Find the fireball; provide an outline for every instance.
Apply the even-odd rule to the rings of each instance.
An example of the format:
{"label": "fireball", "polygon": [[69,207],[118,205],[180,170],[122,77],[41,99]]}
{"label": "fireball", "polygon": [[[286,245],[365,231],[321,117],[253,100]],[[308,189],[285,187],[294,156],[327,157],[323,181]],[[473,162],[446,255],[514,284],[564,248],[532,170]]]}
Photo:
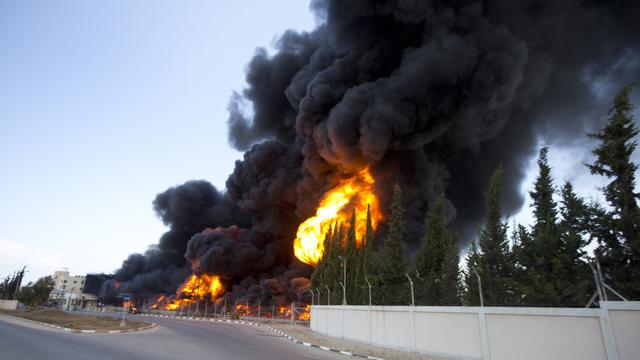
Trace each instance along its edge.
{"label": "fireball", "polygon": [[335,187],[324,194],[314,216],[307,219],[299,225],[294,243],[294,254],[300,261],[312,265],[316,265],[324,253],[324,242],[325,236],[330,230],[332,222],[336,221],[348,225],[353,209],[356,214],[356,239],[359,246],[366,229],[366,220],[367,206],[370,206],[372,224],[375,230],[377,224],[381,219],[381,213],[379,209],[378,201],[373,191],[374,180],[368,168],[353,176],[346,178]]}

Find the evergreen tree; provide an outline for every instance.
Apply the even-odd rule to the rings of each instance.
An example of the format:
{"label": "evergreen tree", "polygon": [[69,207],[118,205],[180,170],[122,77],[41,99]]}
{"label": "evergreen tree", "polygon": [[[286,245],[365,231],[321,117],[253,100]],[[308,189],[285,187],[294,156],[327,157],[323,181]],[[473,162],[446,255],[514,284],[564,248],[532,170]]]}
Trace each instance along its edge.
{"label": "evergreen tree", "polygon": [[410,302],[408,285],[404,274],[406,268],[404,234],[405,230],[404,211],[402,204],[402,194],[400,186],[396,184],[393,190],[393,195],[390,214],[388,231],[384,239],[382,246],[374,252],[371,281],[373,286],[374,304],[383,305],[405,305]]}
{"label": "evergreen tree", "polygon": [[561,211],[562,219],[559,224],[561,245],[554,273],[558,291],[560,297],[558,305],[567,306],[585,306],[594,290],[591,272],[584,258],[586,254],[584,248],[587,244],[583,237],[585,235],[587,215],[587,207],[583,200],[576,195],[570,182],[566,182],[562,189],[562,206]]}
{"label": "evergreen tree", "polygon": [[356,291],[356,298],[353,304],[365,305],[369,305],[368,291],[368,287],[365,279],[370,278],[373,247],[373,228],[369,204],[367,208],[366,227],[365,233],[361,241],[359,249],[357,253],[357,271],[355,283]]}
{"label": "evergreen tree", "polygon": [[466,270],[463,275],[464,288],[463,299],[464,305],[471,306],[476,306],[480,305],[479,291],[479,287],[476,274],[475,273],[479,266],[479,254],[475,241],[472,242],[466,258]]}
{"label": "evergreen tree", "polygon": [[528,306],[559,306],[562,301],[559,286],[555,280],[555,271],[560,265],[558,255],[561,251],[560,236],[557,221],[557,204],[553,198],[554,190],[550,167],[547,160],[548,148],[545,146],[540,149],[538,160],[539,174],[534,185],[534,190],[529,192],[533,203],[535,221],[529,241],[521,243],[517,252],[520,269],[524,272],[519,275],[519,286],[523,294],[524,304]]}
{"label": "evergreen tree", "polygon": [[599,142],[598,147],[592,151],[596,157],[596,161],[588,166],[591,173],[605,176],[612,179],[603,190],[606,198],[612,208],[612,212],[604,212],[597,221],[599,224],[608,223],[612,226],[613,233],[609,236],[598,239],[599,246],[596,252],[601,262],[606,274],[612,278],[613,287],[631,297],[636,298],[640,297],[640,283],[637,279],[640,274],[640,211],[637,201],[640,197],[635,191],[635,172],[639,166],[631,161],[631,157],[637,146],[637,142],[633,140],[638,134],[633,117],[634,106],[629,102],[629,93],[632,86],[627,86],[614,97],[613,105],[609,112],[610,116],[605,127],[598,132],[588,135]]}
{"label": "evergreen tree", "polygon": [[416,304],[425,305],[459,305],[459,282],[458,253],[455,244],[456,238],[454,234],[447,226],[444,211],[444,197],[440,196],[428,212],[425,224],[426,232],[422,239],[421,246],[416,256],[411,273],[415,276]]}
{"label": "evergreen tree", "polygon": [[522,260],[526,258],[526,252],[532,248],[532,240],[531,235],[527,228],[520,224],[514,224],[514,227],[512,235],[512,243],[513,245],[511,255],[512,262],[514,263],[513,276],[512,280],[514,284],[516,296],[515,303],[514,305],[522,305],[524,301],[523,298],[526,291],[526,285],[528,282],[526,268],[522,265]]}
{"label": "evergreen tree", "polygon": [[351,216],[345,249],[345,255],[343,259],[346,261],[347,270],[346,277],[346,285],[347,304],[353,305],[357,304],[358,298],[358,291],[361,287],[359,286],[358,279],[360,273],[359,269],[360,265],[358,259],[358,255],[356,233],[356,214],[354,209]]}
{"label": "evergreen tree", "polygon": [[324,286],[328,284],[328,266],[329,260],[331,256],[331,241],[333,230],[333,224],[325,235],[324,244],[324,250],[323,254],[316,267],[311,277],[311,283],[312,293],[316,289],[320,290],[320,296],[318,300],[317,300],[319,304],[327,304],[327,299]]}
{"label": "evergreen tree", "polygon": [[54,287],[55,283],[51,276],[46,276],[37,280],[36,283],[30,283],[20,289],[14,298],[26,306],[29,311],[33,310],[45,303]]}
{"label": "evergreen tree", "polygon": [[492,176],[488,190],[485,194],[487,211],[486,221],[479,238],[479,252],[476,269],[481,278],[484,301],[486,305],[496,306],[513,305],[516,300],[512,279],[514,267],[511,258],[507,234],[507,224],[503,219],[501,205],[503,170],[500,166]]}
{"label": "evergreen tree", "polygon": [[345,241],[344,227],[342,223],[339,223],[336,230],[334,230],[331,249],[331,259],[328,265],[329,269],[329,283],[328,285],[331,289],[331,304],[335,305],[342,304],[343,296],[343,289],[339,282],[343,282],[343,275],[342,260],[339,259],[345,257]]}

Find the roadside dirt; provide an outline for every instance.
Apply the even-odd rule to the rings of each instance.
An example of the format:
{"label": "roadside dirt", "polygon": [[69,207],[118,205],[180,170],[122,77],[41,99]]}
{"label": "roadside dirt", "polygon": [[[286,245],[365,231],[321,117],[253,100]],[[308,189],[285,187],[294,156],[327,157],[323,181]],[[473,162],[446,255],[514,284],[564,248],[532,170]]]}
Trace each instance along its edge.
{"label": "roadside dirt", "polygon": [[297,339],[306,342],[335,349],[351,352],[357,354],[371,356],[381,358],[387,360],[448,360],[448,358],[430,356],[416,353],[389,349],[381,347],[358,342],[335,338],[313,332],[306,326],[271,323],[266,322],[265,324],[284,332]]}
{"label": "roadside dirt", "polygon": [[120,327],[121,320],[113,317],[99,317],[70,314],[60,310],[47,309],[45,310],[37,310],[29,312],[23,311],[3,311],[1,313],[31,320],[42,322],[68,328],[80,330],[123,330],[138,329],[152,324],[139,321],[126,320],[126,327]]}

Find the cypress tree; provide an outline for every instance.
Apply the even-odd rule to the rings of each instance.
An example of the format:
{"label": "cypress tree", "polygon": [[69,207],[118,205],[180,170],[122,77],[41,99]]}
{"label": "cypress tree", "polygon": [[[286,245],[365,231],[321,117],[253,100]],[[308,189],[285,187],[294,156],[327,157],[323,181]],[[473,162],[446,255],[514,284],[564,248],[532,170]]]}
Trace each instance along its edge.
{"label": "cypress tree", "polygon": [[608,202],[612,208],[612,212],[604,211],[597,220],[601,224],[609,223],[613,232],[608,236],[598,239],[599,245],[596,252],[600,259],[604,270],[612,279],[614,288],[630,297],[636,298],[640,297],[640,283],[637,279],[640,274],[640,211],[637,201],[640,197],[635,191],[635,173],[639,166],[631,161],[631,157],[637,146],[637,142],[633,140],[638,134],[633,117],[634,106],[629,102],[629,93],[632,87],[628,85],[615,95],[608,121],[604,128],[599,131],[587,136],[598,141],[598,147],[591,152],[596,156],[596,161],[592,164],[588,164],[591,173],[605,176],[612,180],[602,189]]}
{"label": "cypress tree", "polygon": [[358,300],[358,291],[360,287],[358,286],[359,268],[356,233],[356,214],[354,209],[351,216],[345,249],[345,255],[343,259],[346,259],[347,273],[346,285],[347,293],[347,304],[355,305]]}
{"label": "cypress tree", "polygon": [[368,294],[368,287],[365,279],[370,278],[373,247],[373,228],[370,210],[370,206],[368,204],[367,210],[365,234],[363,236],[357,255],[358,273],[356,277],[356,298],[354,304],[368,305],[369,301]]}
{"label": "cypress tree", "polygon": [[328,272],[329,260],[331,257],[331,241],[333,230],[333,226],[332,224],[329,230],[325,235],[324,243],[324,250],[323,254],[314,271],[311,277],[311,287],[313,292],[316,289],[320,290],[319,304],[327,304],[326,290],[324,286],[328,284]]}
{"label": "cypress tree", "polygon": [[458,253],[455,244],[456,238],[454,234],[447,226],[444,211],[444,197],[440,196],[429,211],[425,222],[426,232],[422,239],[421,246],[416,256],[411,273],[415,276],[416,303],[422,305],[459,305],[459,282]]}
{"label": "cypress tree", "polygon": [[486,305],[498,306],[511,305],[515,304],[515,294],[512,280],[514,268],[511,259],[507,235],[507,225],[502,216],[501,206],[503,170],[500,166],[492,176],[489,187],[485,195],[487,211],[486,221],[479,238],[479,255],[477,261],[477,271],[481,278],[484,300]]}
{"label": "cypress tree", "polygon": [[584,306],[595,289],[592,283],[592,275],[587,263],[583,259],[586,255],[585,247],[588,243],[584,239],[587,217],[587,207],[583,200],[576,195],[570,182],[565,182],[562,191],[562,203],[561,214],[562,218],[559,224],[561,246],[558,255],[557,266],[554,272],[560,298],[558,305],[567,306]]}
{"label": "cypress tree", "polygon": [[373,287],[374,303],[382,305],[405,305],[410,302],[408,285],[404,274],[406,268],[404,234],[405,230],[404,211],[402,204],[402,194],[400,186],[397,183],[394,187],[389,222],[389,227],[386,235],[383,240],[383,244],[373,255],[372,275],[371,280]]}
{"label": "cypress tree", "polygon": [[331,304],[337,305],[338,304],[342,304],[343,295],[343,289],[340,284],[343,280],[343,273],[342,262],[339,257],[345,257],[345,242],[344,227],[342,223],[338,223],[337,230],[334,230],[334,235],[332,241],[331,253],[332,253],[330,265],[330,284],[328,285],[331,289]]}

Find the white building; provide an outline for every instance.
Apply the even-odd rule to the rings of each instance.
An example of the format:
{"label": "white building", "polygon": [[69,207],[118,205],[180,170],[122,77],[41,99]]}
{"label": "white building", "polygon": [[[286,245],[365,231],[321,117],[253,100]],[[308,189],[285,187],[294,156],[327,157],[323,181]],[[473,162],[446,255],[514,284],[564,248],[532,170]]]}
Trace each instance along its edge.
{"label": "white building", "polygon": [[98,300],[96,295],[83,293],[86,277],[87,276],[71,276],[69,271],[64,270],[62,271],[55,271],[53,277],[54,283],[54,288],[49,296],[50,302],[57,307],[62,307],[66,309],[79,308],[96,308]]}

